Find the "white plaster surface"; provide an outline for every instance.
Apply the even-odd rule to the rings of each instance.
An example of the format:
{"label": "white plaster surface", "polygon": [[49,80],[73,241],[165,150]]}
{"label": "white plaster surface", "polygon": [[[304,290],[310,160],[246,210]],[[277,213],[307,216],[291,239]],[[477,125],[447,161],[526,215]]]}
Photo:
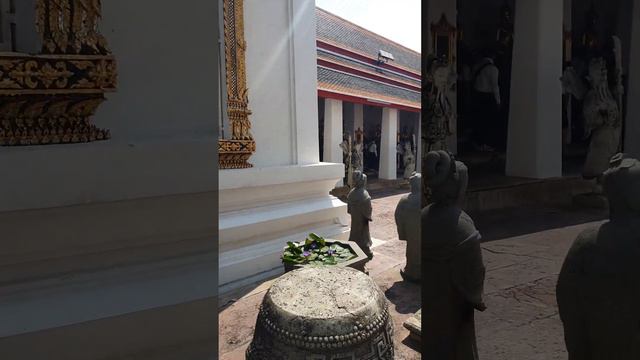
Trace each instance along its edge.
{"label": "white plaster surface", "polygon": [[394,180],[397,176],[397,159],[396,155],[397,151],[397,138],[399,117],[397,109],[387,108],[383,108],[382,113],[382,127],[380,155],[380,159],[379,178],[389,180]]}
{"label": "white plaster surface", "polygon": [[343,105],[342,101],[333,99],[325,99],[324,126],[324,134],[323,159],[325,162],[342,163],[343,159],[343,151],[339,146],[342,141],[343,127]]}
{"label": "white plaster surface", "polygon": [[[119,78],[118,90],[99,108],[94,120],[97,125],[111,130],[112,140],[83,144],[4,148],[0,153],[0,168],[4,169],[0,191],[0,226],[3,230],[0,249],[0,348],[21,343],[32,343],[45,331],[52,331],[68,340],[76,326],[103,329],[99,336],[86,340],[78,347],[87,350],[84,359],[127,355],[131,352],[166,346],[165,337],[128,339],[127,344],[107,350],[102,340],[117,336],[119,329],[105,325],[116,317],[129,317],[128,326],[137,327],[143,322],[137,316],[147,311],[155,311],[152,320],[163,318],[178,306],[197,301],[212,301],[217,290],[209,281],[216,273],[212,251],[217,235],[215,208],[217,201],[217,110],[211,89],[217,82],[218,47],[214,45],[217,32],[217,2],[189,1],[181,5],[147,0],[133,1],[112,0],[103,2],[103,21],[101,27],[118,62]],[[80,359],[76,346],[67,346],[62,357],[23,357],[31,359]],[[179,334],[182,344],[206,337],[201,330]],[[168,265],[164,262],[171,258],[186,265]],[[193,261],[195,255],[206,257],[206,261]],[[25,5],[28,1],[18,0],[16,5]],[[208,43],[213,46],[188,46]]]}
{"label": "white plaster surface", "polygon": [[517,10],[515,16],[515,33],[519,34],[514,42],[511,94],[506,171],[507,175],[532,178],[549,178],[562,176],[562,91],[559,79],[562,74],[562,60],[563,2],[555,0],[520,0],[517,4]]}

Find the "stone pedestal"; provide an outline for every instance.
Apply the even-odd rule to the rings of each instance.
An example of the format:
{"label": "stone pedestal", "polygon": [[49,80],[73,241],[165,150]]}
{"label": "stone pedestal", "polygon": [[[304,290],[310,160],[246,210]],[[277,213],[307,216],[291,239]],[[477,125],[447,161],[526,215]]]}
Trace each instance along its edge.
{"label": "stone pedestal", "polygon": [[276,281],[267,293],[260,308],[253,340],[246,353],[248,359],[394,359],[393,332],[393,323],[388,312],[388,303],[379,287],[366,275],[359,271],[350,268],[334,267],[308,267],[285,274]]}
{"label": "stone pedestal", "polygon": [[414,340],[420,342],[422,338],[421,325],[421,310],[419,310],[415,315],[404,322],[403,326],[410,331],[410,337]]}

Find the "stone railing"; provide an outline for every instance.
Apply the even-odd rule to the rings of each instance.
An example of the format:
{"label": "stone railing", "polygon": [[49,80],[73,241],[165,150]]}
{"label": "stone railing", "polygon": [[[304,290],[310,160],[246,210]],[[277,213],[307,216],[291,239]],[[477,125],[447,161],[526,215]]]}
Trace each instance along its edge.
{"label": "stone railing", "polygon": [[98,25],[101,15],[101,0],[37,0],[35,25],[42,40],[41,54],[32,55],[19,53],[0,53],[0,145],[34,145],[87,142],[108,139],[110,135],[109,131],[96,128],[89,120],[104,99],[104,93],[115,91],[117,83],[117,73],[116,62],[107,46],[105,38],[98,32]]}

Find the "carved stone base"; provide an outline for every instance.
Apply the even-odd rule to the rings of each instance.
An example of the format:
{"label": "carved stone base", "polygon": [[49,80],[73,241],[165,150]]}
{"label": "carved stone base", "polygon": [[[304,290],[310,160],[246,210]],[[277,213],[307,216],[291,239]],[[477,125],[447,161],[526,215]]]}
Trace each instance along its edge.
{"label": "carved stone base", "polygon": [[416,341],[421,342],[421,310],[418,310],[415,315],[404,322],[403,326],[410,331],[410,337]]}
{"label": "carved stone base", "polygon": [[384,295],[370,277],[355,269],[340,267],[309,267],[287,273],[277,280],[265,296],[258,317],[253,340],[246,353],[246,358],[250,360],[274,359],[291,360],[297,359],[318,360],[390,360],[394,359],[393,330],[393,323],[388,310],[388,304]]}

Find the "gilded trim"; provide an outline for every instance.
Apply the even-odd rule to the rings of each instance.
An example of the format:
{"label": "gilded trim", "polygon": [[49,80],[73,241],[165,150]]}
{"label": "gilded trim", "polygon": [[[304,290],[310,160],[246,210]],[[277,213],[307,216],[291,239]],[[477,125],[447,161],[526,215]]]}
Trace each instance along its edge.
{"label": "gilded trim", "polygon": [[98,32],[98,24],[101,17],[101,0],[37,0],[35,26],[41,37],[42,49],[40,54],[0,53],[0,145],[8,146],[23,145],[37,145],[88,142],[110,138],[109,130],[99,129],[89,121],[104,100],[104,93],[116,91],[117,71],[116,62],[107,46],[105,38]]}
{"label": "gilded trim", "polygon": [[254,139],[250,132],[251,126],[249,118],[251,112],[248,107],[248,91],[246,81],[246,62],[245,58],[246,44],[244,37],[244,13],[243,0],[223,0],[224,22],[225,62],[227,96],[227,111],[231,128],[231,139],[218,139],[219,163],[219,169],[229,169],[248,168],[252,166],[248,161],[256,148]]}

